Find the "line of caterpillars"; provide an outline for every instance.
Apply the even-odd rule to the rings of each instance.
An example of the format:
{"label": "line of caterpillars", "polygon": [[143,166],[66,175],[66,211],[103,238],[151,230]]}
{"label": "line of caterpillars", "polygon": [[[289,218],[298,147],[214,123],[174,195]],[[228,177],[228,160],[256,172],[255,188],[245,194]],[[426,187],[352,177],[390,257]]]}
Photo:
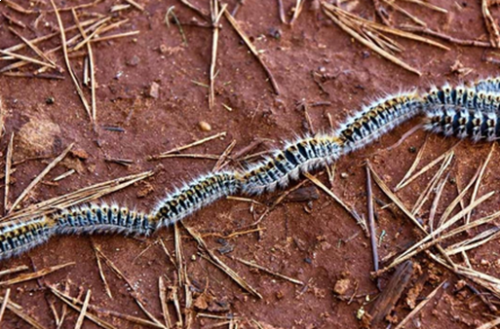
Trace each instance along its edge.
{"label": "line of caterpillars", "polygon": [[492,141],[500,137],[500,78],[491,78],[479,81],[470,87],[463,86],[434,88],[428,93],[420,95],[415,91],[384,98],[364,107],[332,133],[314,136],[308,136],[287,144],[282,150],[277,150],[269,157],[244,171],[231,171],[211,173],[194,180],[166,196],[152,212],[148,214],[131,210],[125,207],[98,205],[76,207],[26,221],[14,221],[0,226],[0,260],[23,253],[45,242],[53,235],[74,234],[110,233],[150,235],[163,226],[168,226],[186,217],[220,198],[239,193],[250,194],[258,194],[287,186],[289,182],[298,178],[300,174],[334,162],[340,157],[372,142],[409,119],[418,115],[424,116],[424,129],[434,132],[461,138],[471,138],[475,141],[483,140]]}

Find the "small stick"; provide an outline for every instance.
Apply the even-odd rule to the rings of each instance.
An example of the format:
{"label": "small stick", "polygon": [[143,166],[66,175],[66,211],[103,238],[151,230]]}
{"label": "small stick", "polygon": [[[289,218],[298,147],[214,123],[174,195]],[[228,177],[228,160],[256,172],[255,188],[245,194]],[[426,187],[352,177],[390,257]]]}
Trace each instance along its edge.
{"label": "small stick", "polygon": [[56,16],[60,31],[63,53],[67,69],[71,77],[76,88],[78,94],[89,117],[92,119],[91,110],[82,89],[81,90],[80,84],[71,66],[68,56],[68,52],[67,48],[66,37],[63,23],[58,10],[54,2],[54,0],[50,0],[52,7],[54,8],[54,12]]}
{"label": "small stick", "polygon": [[209,70],[210,87],[209,92],[209,109],[213,109],[215,105],[215,79],[216,73],[215,71],[216,67],[217,55],[219,32],[220,29],[219,24],[222,13],[226,10],[227,4],[224,4],[219,12],[219,0],[211,0],[210,3],[211,11],[211,15],[213,30],[212,47],[211,62]]}
{"label": "small stick", "polygon": [[12,133],[9,142],[7,150],[6,158],[5,181],[4,204],[4,215],[5,215],[9,212],[10,208],[9,201],[9,193],[10,179],[12,164],[13,143],[14,139],[14,133]]}
{"label": "small stick", "polygon": [[159,296],[163,315],[167,329],[173,328],[167,303],[167,292],[166,288],[165,283],[162,277],[160,275],[159,280]]}
{"label": "small stick", "polygon": [[394,0],[383,0],[384,2],[402,14],[407,17],[411,20],[417,24],[425,27],[426,25],[426,23],[414,16],[410,13],[401,7],[399,5],[395,4]]}
{"label": "small stick", "polygon": [[303,174],[311,181],[325,192],[344,208],[356,221],[358,225],[362,228],[366,235],[368,235],[368,230],[366,224],[366,223],[356,212],[356,211],[351,208],[346,204],[336,195],[322,183],[314,176],[306,172],[306,173]]}
{"label": "small stick", "polygon": [[28,10],[16,3],[9,0],[4,0],[4,2],[7,6],[16,11],[23,14],[32,14],[36,13],[36,12],[32,10]]}
{"label": "small stick", "polygon": [[[63,293],[51,286],[48,286],[51,291],[53,294],[67,305],[69,306],[78,312],[82,312],[81,311],[82,308],[77,305],[69,300],[67,298]],[[102,320],[96,316],[90,313],[86,312],[85,315],[88,319],[105,329],[117,329],[117,328],[103,320]]]}
{"label": "small stick", "polygon": [[[91,96],[91,117],[93,122],[96,123],[96,114],[97,110],[96,105],[96,89],[95,72],[94,57],[92,48],[90,42],[87,42],[86,47],[87,45],[88,59],[90,74]],[[79,29],[80,33],[84,39],[88,37],[82,26],[78,18],[76,11],[73,8],[72,12],[75,22]]]}
{"label": "small stick", "polygon": [[[493,152],[494,152],[496,143],[493,143],[486,159],[481,167],[480,172],[473,190],[471,198],[471,204],[474,202],[477,196],[481,182],[482,178],[489,163],[491,159]],[[469,213],[466,218],[466,223],[469,223],[470,221],[471,214]]]}
{"label": "small stick", "polygon": [[1,271],[0,272],[0,277],[9,274],[11,274],[19,272],[28,270],[29,269],[28,266],[24,265],[22,265],[9,269]]}
{"label": "small stick", "polygon": [[265,71],[269,79],[274,91],[276,95],[280,95],[280,90],[278,85],[272,73],[260,55],[258,51],[247,36],[234,18],[228,11],[224,11],[224,15],[234,29],[242,39],[249,49],[251,53],[255,56]]}
{"label": "small stick", "polygon": [[396,186],[395,190],[396,192],[400,189],[402,184],[409,178],[417,167],[421,160],[423,156],[424,151],[428,141],[428,137],[429,135],[428,134],[418,153],[414,161],[405,175],[401,180]]}
{"label": "small stick", "polygon": [[[21,319],[32,326],[33,328],[38,329],[46,329],[45,327],[40,324],[37,320],[26,313],[24,311],[22,307],[16,304],[11,301],[7,301],[6,305],[6,309],[13,313]],[[0,297],[0,302],[4,303],[4,301],[3,297]]]}
{"label": "small stick", "polygon": [[420,311],[436,294],[442,287],[447,282],[445,281],[444,281],[437,287],[423,300],[399,323],[395,329],[400,329]]}
{"label": "small stick", "polygon": [[11,207],[8,212],[9,213],[18,206],[20,202],[22,202],[27,195],[58,163],[64,159],[67,154],[72,148],[74,144],[75,143],[72,143],[56,158],[31,182],[16,200]]}
{"label": "small stick", "polygon": [[52,61],[49,57],[44,54],[42,50],[41,50],[34,44],[29,40],[25,38],[18,32],[14,29],[10,27],[9,26],[9,30],[19,38],[31,49],[39,56],[47,62],[51,64],[55,69],[57,66],[54,61]]}
{"label": "small stick", "polygon": [[305,0],[297,0],[294,12],[291,20],[290,21],[290,26],[294,26],[293,25],[298,18],[303,9],[303,5],[304,7]]}
{"label": "small stick", "polygon": [[417,4],[435,11],[443,13],[448,13],[448,10],[445,9],[423,1],[419,0],[402,0],[404,1]]}
{"label": "small stick", "polygon": [[489,9],[489,0],[482,0],[482,4],[481,7],[484,20],[489,36],[490,42],[492,47],[497,48],[500,46],[500,33],[497,25],[495,21],[491,15],[491,13]]}
{"label": "small stick", "polygon": [[468,40],[458,39],[439,32],[426,27],[420,27],[409,25],[403,25],[398,27],[401,29],[410,32],[416,32],[425,34],[456,44],[464,46],[483,47],[488,48],[492,47],[490,43],[476,40]]}
{"label": "small stick", "polygon": [[[60,12],[83,9],[92,7],[103,1],[104,0],[97,0],[91,3],[88,3],[75,6],[61,8],[57,10],[59,11]],[[46,11],[49,13],[55,12],[56,10],[56,9]]]}
{"label": "small stick", "polygon": [[447,223],[437,228],[433,233],[429,234],[418,242],[408,249],[382,271],[384,272],[423,251],[433,246],[450,237],[466,230],[483,224],[491,220],[500,216],[500,213],[495,213],[484,218],[462,226],[453,230],[448,233],[437,238],[437,236],[456,222],[460,218],[471,211],[481,203],[493,195],[494,191],[476,201],[473,207],[470,206],[460,212]]}
{"label": "small stick", "polygon": [[457,190],[459,194],[449,205],[445,210],[439,220],[437,227],[441,226],[442,223],[445,223],[449,216],[452,212],[459,202],[463,210],[464,208],[463,203],[463,199],[465,195],[470,188],[472,186],[479,176],[480,172],[480,168],[478,168],[478,169],[471,180],[465,188],[464,190],[460,191],[460,189],[458,181],[458,179],[456,184]]}
{"label": "small stick", "polygon": [[412,261],[407,261],[396,269],[384,290],[372,305],[370,312],[369,312],[372,317],[371,324],[375,326],[378,323],[385,318],[394,306],[401,296],[401,295],[408,284],[414,271]]}
{"label": "small stick", "polygon": [[436,189],[436,194],[431,207],[429,217],[428,223],[430,232],[432,233],[434,228],[434,220],[437,210],[438,205],[445,185],[449,178],[449,172],[448,175],[444,178],[441,181],[438,185]]}
{"label": "small stick", "polygon": [[115,39],[120,38],[126,37],[133,36],[140,34],[140,31],[135,30],[137,31],[132,31],[121,33],[110,35],[109,36],[97,37],[96,37],[89,41],[93,43],[111,40]]}
{"label": "small stick", "polygon": [[[365,165],[367,181],[366,183],[367,189],[367,203],[368,221],[368,225],[370,234],[370,238],[372,253],[372,257],[374,269],[375,272],[378,272],[379,268],[379,264],[378,247],[377,240],[375,223],[374,218],[373,197],[372,184],[370,169],[369,165]],[[380,292],[381,290],[382,292],[378,278],[377,279],[377,286]]]}
{"label": "small stick", "polygon": [[196,240],[198,244],[209,256],[202,255],[203,258],[209,260],[213,264],[220,269],[225,273],[236,283],[242,288],[246,291],[250,293],[257,298],[262,299],[262,295],[249,284],[234,271],[218,258],[208,247],[206,243],[200,235],[190,227],[186,226],[182,221],[181,223],[191,236]]}
{"label": "small stick", "polygon": [[173,19],[178,28],[182,38],[183,42],[185,46],[189,46],[188,45],[187,39],[181,24],[174,11],[175,7],[176,6],[172,6],[168,8],[165,18],[165,22],[168,28],[170,27],[169,18],[169,16],[172,16]]}
{"label": "small stick", "polygon": [[301,281],[281,274],[273,271],[269,269],[262,266],[258,265],[253,262],[247,261],[243,259],[236,257],[234,257],[234,259],[248,266],[250,266],[272,275],[283,279],[291,282],[298,285],[304,285],[304,282]]}
{"label": "small stick", "polygon": [[419,76],[423,75],[420,71],[412,67],[391,54],[387,52],[373,43],[367,40],[360,35],[355,31],[346,25],[339,19],[333,14],[325,9],[325,3],[321,3],[323,4],[325,14],[331,19],[343,30],[362,44],[367,47],[371,49],[383,57],[397,65]]}
{"label": "small stick", "polygon": [[236,144],[236,140],[233,140],[224,151],[221,155],[214,167],[212,171],[214,171],[215,172],[220,170],[224,161],[226,160]]}
{"label": "small stick", "polygon": [[441,166],[437,172],[433,177],[422,193],[417,200],[412,210],[412,214],[414,215],[418,214],[423,206],[427,200],[430,194],[434,189],[436,185],[439,181],[441,177],[450,164],[454,157],[454,153],[452,150],[447,156],[443,162]]}
{"label": "small stick", "polygon": [[86,296],[78,318],[76,323],[75,325],[75,329],[79,329],[81,328],[86,315],[87,310],[89,303],[91,294],[91,290],[89,289],[86,294]]}
{"label": "small stick", "polygon": [[386,9],[381,5],[380,0],[373,0],[373,4],[375,8],[377,14],[382,21],[386,26],[392,26],[392,22],[391,21],[388,13]]}
{"label": "small stick", "polygon": [[283,4],[283,0],[278,0],[278,4],[279,12],[280,19],[283,24],[288,24],[287,20],[286,22],[286,17],[284,8]]}
{"label": "small stick", "polygon": [[0,324],[1,324],[5,310],[9,301],[9,298],[11,290],[9,287],[6,291],[5,295],[4,295],[2,304],[0,308]]}
{"label": "small stick", "polygon": [[95,255],[98,268],[100,277],[103,282],[107,295],[112,299],[113,299],[113,295],[112,294],[105,275],[103,271],[102,264],[100,257],[93,240],[91,238],[91,242]]}
{"label": "small stick", "polygon": [[60,175],[53,179],[54,183],[55,182],[59,181],[75,173],[76,172],[75,169],[72,169]]}
{"label": "small stick", "polygon": [[370,165],[369,167],[370,169],[375,181],[379,187],[399,208],[422,232],[427,233],[425,229],[424,228],[414,216],[404,205],[402,201],[396,196],[379,176],[373,169]]}
{"label": "small stick", "polygon": [[206,20],[210,20],[210,15],[203,10],[199,9],[199,8],[192,4],[187,0],[178,0],[192,10],[201,17]]}
{"label": "small stick", "polygon": [[26,28],[26,25],[22,22],[18,20],[17,20],[6,13],[4,12],[2,12],[2,15],[12,24],[14,24],[24,29]]}
{"label": "small stick", "polygon": [[456,143],[446,152],[431,162],[411,177],[406,180],[406,181],[395,188],[395,192],[397,192],[406,186],[421,175],[423,174],[447,157],[455,148],[457,146],[461,143],[461,140]]}
{"label": "small stick", "polygon": [[137,9],[143,12],[145,10],[143,6],[132,0],[124,0],[128,3]]}
{"label": "small stick", "polygon": [[190,148],[196,146],[200,145],[204,143],[221,137],[225,137],[226,136],[226,132],[222,132],[215,135],[210,136],[186,145],[179,147],[173,149],[160,154],[156,156],[152,156],[149,158],[153,159],[160,158],[162,156],[182,151]]}
{"label": "small stick", "polygon": [[56,68],[55,67],[55,65],[48,63],[26,56],[15,53],[9,51],[3,50],[0,49],[0,54],[3,54],[7,56],[11,56],[13,58],[25,61],[31,63],[43,66],[44,67]]}
{"label": "small stick", "polygon": [[75,265],[77,263],[73,262],[72,262],[64,264],[50,267],[48,267],[43,269],[35,272],[31,273],[22,274],[16,277],[15,278],[0,282],[0,286],[6,286],[15,284],[35,279],[42,277],[59,270],[69,266]]}

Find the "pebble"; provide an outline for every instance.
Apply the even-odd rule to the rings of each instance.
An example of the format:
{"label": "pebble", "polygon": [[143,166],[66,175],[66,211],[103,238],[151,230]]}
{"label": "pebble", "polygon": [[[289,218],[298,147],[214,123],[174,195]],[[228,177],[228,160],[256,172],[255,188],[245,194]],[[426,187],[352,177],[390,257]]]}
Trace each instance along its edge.
{"label": "pebble", "polygon": [[152,98],[157,99],[159,98],[159,91],[160,87],[158,83],[154,82],[153,82],[150,87],[150,89],[148,95],[148,96]]}
{"label": "pebble", "polygon": [[207,132],[211,131],[212,129],[211,125],[205,121],[200,121],[198,124],[199,127],[202,131]]}

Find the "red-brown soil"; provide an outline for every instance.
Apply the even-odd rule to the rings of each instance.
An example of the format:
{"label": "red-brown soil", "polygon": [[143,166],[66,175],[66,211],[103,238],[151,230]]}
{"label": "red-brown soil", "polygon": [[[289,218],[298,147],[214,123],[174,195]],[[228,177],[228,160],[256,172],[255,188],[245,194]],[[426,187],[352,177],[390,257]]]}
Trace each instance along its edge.
{"label": "red-brown soil", "polygon": [[[353,40],[307,1],[293,28],[280,22],[277,1],[246,1],[237,14],[237,20],[264,56],[282,91],[275,95],[262,68],[224,18],[222,22],[217,59],[216,107],[208,109],[208,89],[193,82],[208,84],[212,39],[212,29],[183,25],[189,46],[184,46],[176,25],[167,28],[164,21],[167,8],[173,5],[182,24],[196,16],[178,0],[140,0],[146,12],[130,9],[119,15],[130,20],[121,30],[141,30],[138,36],[94,44],[97,81],[97,126],[94,131],[67,72],[64,80],[29,79],[0,76],[0,93],[8,114],[0,149],[5,154],[10,134],[15,133],[14,162],[36,156],[57,156],[71,143],[89,155],[84,161],[72,156],[48,175],[46,182],[74,167],[79,171],[56,185],[39,184],[22,206],[31,204],[103,181],[156,168],[154,178],[104,198],[108,201],[148,211],[173,187],[213,168],[216,161],[174,158],[147,162],[148,157],[225,130],[227,136],[187,151],[188,153],[219,154],[235,139],[237,151],[259,138],[273,140],[254,151],[263,151],[310,130],[299,103],[330,102],[330,105],[307,108],[315,131],[329,131],[328,113],[336,125],[365,104],[384,94],[499,74],[497,65],[482,62],[485,49],[448,44],[450,52],[419,43],[397,39],[405,49],[402,58],[423,73],[421,78],[389,62]],[[265,328],[360,328],[356,313],[366,302],[365,295],[377,296],[377,287],[370,275],[372,267],[370,243],[351,216],[322,191],[312,203],[283,202],[260,223],[261,232],[243,235],[227,241],[235,249],[226,256],[218,254],[223,241],[215,237],[205,237],[211,249],[263,295],[261,300],[247,294],[222,272],[197,255],[197,245],[183,229],[183,254],[196,298],[203,289],[215,299],[211,304],[237,317],[256,320]],[[1,262],[0,271],[24,264],[38,269],[68,262],[77,264],[40,279],[12,286],[11,299],[47,328],[57,328],[48,303],[54,301],[58,312],[63,304],[42,286],[69,283],[74,297],[80,290],[92,289],[91,305],[146,318],[130,296],[128,286],[107,267],[103,268],[113,293],[113,300],[107,297],[89,236],[58,237],[17,258]],[[413,119],[363,150],[337,161],[333,191],[360,213],[366,214],[366,191],[365,160],[369,160],[388,185],[394,188],[416,158],[411,148],[421,149],[426,134],[418,130],[395,149],[386,150],[419,121]],[[166,240],[169,251],[174,252],[172,227],[149,238],[134,239],[121,236],[93,236],[93,240],[135,286],[150,312],[162,320],[158,291],[158,277],[165,276],[173,283],[177,272],[156,241],[159,236]],[[457,294],[454,287],[459,278],[420,255],[415,259],[428,277],[417,303],[445,279],[450,283],[408,324],[406,328],[471,328],[492,319],[481,300],[467,291]],[[402,2],[403,6],[432,26],[458,38],[487,40],[479,2],[436,1],[432,2],[449,10],[447,15]],[[249,203],[222,199],[184,221],[199,232],[226,234],[243,229],[253,222],[264,209],[256,206],[252,215]],[[408,219],[376,207],[378,232],[387,232],[378,249],[381,257],[405,247],[419,238]],[[451,175],[464,187],[490,150],[490,145],[465,141],[457,147]],[[31,121],[48,120],[57,126],[57,134],[45,136],[47,148],[34,152],[29,143],[21,143],[19,132]],[[50,160],[37,159],[17,164],[10,196],[13,201]],[[500,247],[494,241],[469,253],[470,260],[480,269],[498,277]],[[229,257],[243,258],[308,283],[306,288],[253,270]],[[411,208],[436,170],[432,170],[397,195]],[[457,141],[431,135],[422,163],[430,162]],[[498,190],[500,182],[496,150],[479,193]],[[48,13],[36,31],[22,30],[24,36],[44,35],[58,27],[54,15]],[[19,42],[8,30],[8,20],[0,16],[0,49]],[[351,303],[337,298],[333,291],[338,279],[350,279],[345,295],[359,294]],[[1,328],[27,328],[31,327],[7,310]],[[500,195],[496,195],[481,206],[473,218],[498,210]],[[352,11],[369,19],[376,19],[372,3],[363,0]],[[0,10],[29,25],[38,16],[19,14],[0,2]],[[401,320],[409,311],[405,291],[393,315]],[[107,0],[85,11],[107,13],[115,1]],[[451,68],[458,61],[473,71],[465,77],[455,74]],[[457,194],[452,184],[445,191],[439,211]],[[131,323],[99,315],[120,328],[141,328]],[[205,327],[221,321],[195,317],[193,328]],[[62,328],[73,328],[78,314],[70,310]],[[156,82],[160,85],[159,98],[148,97],[150,86]],[[127,168],[104,159],[131,159],[134,163]],[[83,58],[71,60],[80,77]],[[257,197],[261,203],[271,202],[277,193]],[[322,91],[312,78],[312,71],[321,76]],[[201,131],[198,122],[207,121],[213,130]],[[70,13],[62,13],[65,25],[73,24]],[[59,8],[85,1],[57,2]],[[106,126],[122,126],[123,132],[105,130]],[[53,48],[57,40],[43,44],[42,49]],[[139,198],[149,183],[153,192]],[[284,0],[285,9],[293,7],[296,1]],[[204,0],[192,2],[208,11]],[[378,189],[374,188],[376,197],[388,201]],[[86,319],[83,328],[98,328]],[[50,10],[50,4],[42,3],[35,7]],[[381,278],[382,287],[387,283],[390,273]],[[30,2],[23,0],[18,2],[27,9]],[[419,279],[416,275],[410,282],[409,288]],[[56,61],[64,66],[60,52]],[[231,11],[237,1],[228,1]],[[328,185],[327,175],[319,176]],[[55,104],[45,103],[52,96]]]}

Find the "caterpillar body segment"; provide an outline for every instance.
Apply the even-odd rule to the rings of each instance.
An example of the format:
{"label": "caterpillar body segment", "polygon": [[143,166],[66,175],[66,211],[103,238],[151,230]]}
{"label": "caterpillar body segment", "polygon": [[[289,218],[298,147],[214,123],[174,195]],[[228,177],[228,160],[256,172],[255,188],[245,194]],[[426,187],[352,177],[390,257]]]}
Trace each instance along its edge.
{"label": "caterpillar body segment", "polygon": [[158,227],[170,225],[186,217],[207,205],[225,196],[232,195],[238,192],[241,188],[241,177],[239,173],[235,172],[221,172],[206,175],[201,177],[186,185],[182,188],[168,195],[165,199],[160,202],[155,211],[151,215],[156,222]]}
{"label": "caterpillar body segment", "polygon": [[476,142],[482,140],[492,141],[497,140],[500,136],[500,121],[496,112],[488,111],[481,111],[471,110],[461,107],[448,108],[443,106],[435,108],[426,112],[425,129],[435,133],[441,133],[447,136],[454,136],[460,138],[470,138]]}
{"label": "caterpillar body segment", "polygon": [[16,221],[4,224],[0,226],[0,260],[9,258],[23,253],[37,246],[46,242],[55,232],[53,223],[47,217],[44,216],[26,221]]}
{"label": "caterpillar body segment", "polygon": [[500,78],[498,77],[491,77],[489,78],[483,79],[476,82],[475,87],[476,91],[493,92],[500,92]]}
{"label": "caterpillar body segment", "polygon": [[294,143],[290,143],[282,150],[278,150],[269,158],[247,170],[243,177],[242,192],[249,194],[259,194],[268,191],[272,191],[279,187],[283,187],[287,186],[290,180],[296,180],[301,172],[308,172],[320,166],[331,163],[339,158],[341,153],[342,145],[341,140],[335,137],[322,136],[316,137],[307,137]]}
{"label": "caterpillar body segment", "polygon": [[364,108],[346,121],[346,123],[337,130],[337,134],[342,141],[344,154],[348,153],[363,147],[369,144],[383,135],[409,119],[420,113],[422,110],[423,101],[416,92],[390,97],[388,97],[371,105]]}
{"label": "caterpillar body segment", "polygon": [[52,220],[56,223],[55,230],[57,234],[81,234],[104,233],[117,233],[137,235],[150,235],[157,229],[157,223],[154,221],[153,216],[130,210],[126,207],[122,207],[102,205],[90,205],[92,206],[77,207],[64,211],[53,216]]}
{"label": "caterpillar body segment", "polygon": [[434,109],[443,107],[456,108],[464,108],[468,110],[483,111],[489,112],[499,111],[500,107],[500,93],[495,92],[486,88],[479,90],[473,87],[469,88],[463,86],[453,87],[446,85],[444,87],[431,89],[429,93],[424,96],[425,101],[424,108],[425,112],[433,111]]}

